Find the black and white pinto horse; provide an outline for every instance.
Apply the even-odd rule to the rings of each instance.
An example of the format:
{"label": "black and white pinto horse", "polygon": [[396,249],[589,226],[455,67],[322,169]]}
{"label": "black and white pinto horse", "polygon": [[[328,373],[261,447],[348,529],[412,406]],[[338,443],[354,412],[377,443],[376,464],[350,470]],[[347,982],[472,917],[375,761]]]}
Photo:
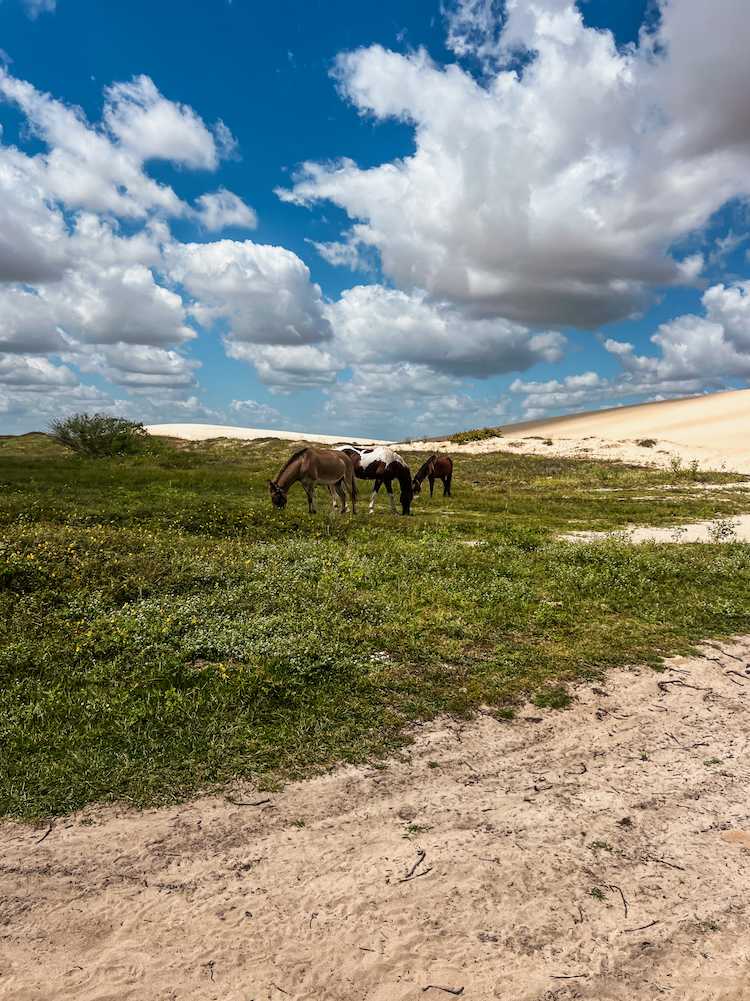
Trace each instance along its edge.
{"label": "black and white pinto horse", "polygon": [[398,481],[400,488],[400,498],[403,515],[409,515],[413,493],[411,473],[408,466],[401,456],[387,446],[357,449],[351,446],[340,446],[340,450],[350,456],[353,462],[355,475],[361,479],[374,480],[369,507],[369,514],[374,513],[376,497],[381,485],[385,485],[389,498],[392,513],[397,514],[392,485],[394,478]]}

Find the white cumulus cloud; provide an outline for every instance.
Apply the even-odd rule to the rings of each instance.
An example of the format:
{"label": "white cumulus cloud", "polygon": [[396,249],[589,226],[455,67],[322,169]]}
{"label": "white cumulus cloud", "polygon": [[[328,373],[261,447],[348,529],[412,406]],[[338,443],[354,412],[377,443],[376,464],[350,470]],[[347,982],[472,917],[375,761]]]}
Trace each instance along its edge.
{"label": "white cumulus cloud", "polygon": [[252,229],[256,228],[258,220],[255,211],[249,206],[237,195],[221,187],[217,192],[204,194],[197,199],[197,212],[202,225],[209,231],[217,231],[230,226]]}
{"label": "white cumulus cloud", "polygon": [[703,314],[683,314],[659,325],[650,339],[656,350],[655,354],[639,354],[632,343],[609,337],[603,340],[603,348],[618,360],[621,372],[609,379],[592,371],[543,382],[517,379],[510,386],[512,394],[524,394],[523,406],[524,416],[534,417],[553,412],[579,411],[602,406],[611,406],[622,400],[660,399],[701,393],[705,391],[729,388],[737,382],[750,381],[750,281],[730,285],[718,284],[707,289],[702,298]]}
{"label": "white cumulus cloud", "polygon": [[254,426],[277,426],[286,424],[286,420],[278,410],[268,404],[249,399],[241,400],[236,399],[231,401],[229,408],[232,418],[254,422]]}
{"label": "white cumulus cloud", "polygon": [[139,75],[129,82],[113,84],[105,90],[105,108],[103,118],[107,130],[121,145],[131,151],[142,162],[154,159],[168,160],[191,168],[213,170],[218,166],[219,152],[213,135],[198,115],[189,106],[171,101],[162,96],[149,76]]}
{"label": "white cumulus cloud", "polygon": [[338,349],[349,360],[359,363],[391,364],[402,361],[429,366],[439,371],[482,378],[500,373],[525,369],[540,361],[554,362],[561,357],[566,340],[557,332],[535,334],[522,325],[501,319],[471,318],[452,308],[431,302],[423,293],[415,292],[410,294],[378,285],[364,285],[344,291],[339,300],[329,307],[328,314],[335,332]]}
{"label": "white cumulus cloud", "polygon": [[750,113],[744,96],[750,86],[750,20],[736,0],[661,0],[657,27],[642,34],[640,45],[618,49],[611,32],[588,28],[573,0],[507,0],[503,25],[491,22],[497,4],[463,2],[450,23],[449,41],[461,56],[497,57],[496,67],[480,81],[459,65],[437,66],[423,49],[403,55],[374,45],[339,56],[335,71],[342,92],[360,112],[382,119],[395,118],[413,126],[414,153],[370,169],[346,159],[330,164],[304,163],[292,188],[279,194],[299,205],[328,200],[343,208],[355,223],[356,240],[378,250],[385,273],[404,291],[419,288],[474,315],[499,317],[529,325],[594,327],[643,307],[653,288],[694,281],[700,260],[681,261],[673,245],[699,228],[729,199],[750,195]]}
{"label": "white cumulus cloud", "polygon": [[201,323],[208,324],[220,320],[229,324],[227,343],[271,344],[292,346],[317,343],[331,337],[330,325],[324,314],[324,305],[320,287],[311,281],[309,269],[294,253],[282,247],[255,244],[251,241],[223,240],[206,244],[190,243],[169,245],[164,252],[170,276],[185,288],[195,300],[192,311]]}

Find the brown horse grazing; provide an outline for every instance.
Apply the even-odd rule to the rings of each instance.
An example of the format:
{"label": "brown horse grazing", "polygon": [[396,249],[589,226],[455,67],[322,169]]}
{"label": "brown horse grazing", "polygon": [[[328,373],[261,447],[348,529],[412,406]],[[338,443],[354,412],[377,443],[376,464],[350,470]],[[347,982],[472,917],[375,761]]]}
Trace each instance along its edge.
{"label": "brown horse grazing", "polygon": [[322,449],[306,447],[293,454],[273,480],[268,480],[272,503],[277,509],[286,506],[288,490],[296,482],[300,482],[307,495],[309,513],[316,513],[314,494],[317,483],[329,487],[333,499],[336,493],[341,502],[341,513],[345,514],[347,505],[347,489],[351,498],[352,513],[356,514],[356,505],[357,493],[353,463],[350,457],[338,450]]}
{"label": "brown horse grazing", "polygon": [[381,485],[385,484],[389,497],[392,514],[396,514],[395,500],[393,495],[392,482],[397,478],[400,488],[400,498],[403,515],[409,515],[411,502],[413,495],[411,474],[408,466],[401,456],[385,445],[372,448],[357,449],[351,446],[340,446],[338,450],[349,456],[353,462],[355,475],[360,479],[374,480],[369,508],[370,515],[374,512],[376,497]]}
{"label": "brown horse grazing", "polygon": [[414,494],[419,494],[421,490],[421,485],[424,479],[428,479],[430,490],[430,496],[432,498],[435,480],[441,480],[443,484],[443,496],[451,497],[451,485],[453,470],[453,460],[448,456],[435,453],[422,465],[415,475],[412,486]]}

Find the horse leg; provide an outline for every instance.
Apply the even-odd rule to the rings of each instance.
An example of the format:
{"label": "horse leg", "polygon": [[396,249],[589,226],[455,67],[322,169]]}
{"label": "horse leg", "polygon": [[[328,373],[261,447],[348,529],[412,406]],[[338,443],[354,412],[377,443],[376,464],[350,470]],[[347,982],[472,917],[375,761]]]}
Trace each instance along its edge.
{"label": "horse leg", "polygon": [[397,510],[392,486],[392,481],[388,480],[384,482],[389,496],[390,507],[393,515],[397,514]]}
{"label": "horse leg", "polygon": [[347,497],[343,479],[335,483],[335,491],[341,501],[341,514],[344,515],[347,509]]}
{"label": "horse leg", "polygon": [[353,473],[350,473],[347,485],[349,490],[351,501],[351,507],[352,515],[356,515],[356,507],[357,491],[355,477]]}
{"label": "horse leg", "polygon": [[337,494],[337,485],[329,485],[328,488],[331,496],[332,504],[332,510],[336,511],[338,507]]}
{"label": "horse leg", "polygon": [[375,507],[376,497],[382,482],[382,481],[376,478],[373,484],[369,508],[369,512],[370,514],[374,513]]}
{"label": "horse leg", "polygon": [[303,483],[303,487],[307,495],[308,501],[308,513],[313,514],[317,513],[314,496],[315,484],[311,483],[307,484]]}
{"label": "horse leg", "polygon": [[429,479],[430,496],[432,499],[434,488],[435,478],[434,474],[429,474],[428,480]]}
{"label": "horse leg", "polygon": [[443,496],[451,497],[451,483],[452,475],[450,472],[444,479],[443,483],[444,487],[444,492]]}

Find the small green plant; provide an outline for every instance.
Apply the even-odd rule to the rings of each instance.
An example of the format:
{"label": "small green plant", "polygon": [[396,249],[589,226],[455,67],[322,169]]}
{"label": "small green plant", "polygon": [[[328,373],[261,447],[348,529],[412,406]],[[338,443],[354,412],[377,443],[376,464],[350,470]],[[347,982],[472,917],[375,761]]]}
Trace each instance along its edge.
{"label": "small green plant", "polygon": [[92,458],[101,458],[126,455],[133,455],[144,451],[147,439],[147,432],[141,423],[137,423],[121,418],[98,413],[92,415],[82,413],[51,421],[49,428],[49,436],[56,442],[82,455]]}
{"label": "small green plant", "polygon": [[418,835],[427,832],[431,830],[431,826],[427,825],[413,824],[407,824],[403,837],[407,839],[412,839]]}
{"label": "small green plant", "polygon": [[647,448],[653,448],[657,443],[656,439],[650,438],[645,438],[636,440],[636,444],[640,447]]}
{"label": "small green plant", "polygon": [[640,756],[640,760],[642,761],[646,761],[650,760],[650,758],[649,754],[645,751],[641,751]]}
{"label": "small green plant", "polygon": [[502,432],[496,427],[486,427],[484,428],[472,429],[456,433],[450,436],[448,440],[457,444],[462,444],[489,439],[489,438],[502,437]]}
{"label": "small green plant", "polygon": [[689,462],[688,468],[688,472],[691,479],[695,480],[698,478],[699,464],[698,459],[694,459]]}
{"label": "small green plant", "polygon": [[304,819],[296,819],[291,822],[293,827],[301,829],[305,827],[306,823]]}
{"label": "small green plant", "polygon": [[675,454],[671,454],[669,461],[669,465],[671,470],[673,474],[678,475],[680,474],[683,468],[682,460],[680,456]]}
{"label": "small green plant", "polygon": [[722,760],[716,757],[711,757],[711,758],[704,759],[703,765],[707,766],[711,766],[721,764]]}
{"label": "small green plant", "polygon": [[440,768],[440,766],[439,762],[431,760],[427,762],[427,767],[431,769],[436,769]]}
{"label": "small green plant", "polygon": [[590,891],[590,895],[595,899],[601,902],[605,900],[605,895],[603,891],[598,887],[593,887]]}
{"label": "small green plant", "polygon": [[614,850],[610,844],[604,841],[596,840],[589,845],[590,850],[595,851],[599,851],[599,850],[611,852]]}
{"label": "small green plant", "polygon": [[542,689],[535,694],[533,698],[534,703],[538,708],[560,709],[567,708],[571,702],[571,697],[564,687],[560,686],[550,686]]}

